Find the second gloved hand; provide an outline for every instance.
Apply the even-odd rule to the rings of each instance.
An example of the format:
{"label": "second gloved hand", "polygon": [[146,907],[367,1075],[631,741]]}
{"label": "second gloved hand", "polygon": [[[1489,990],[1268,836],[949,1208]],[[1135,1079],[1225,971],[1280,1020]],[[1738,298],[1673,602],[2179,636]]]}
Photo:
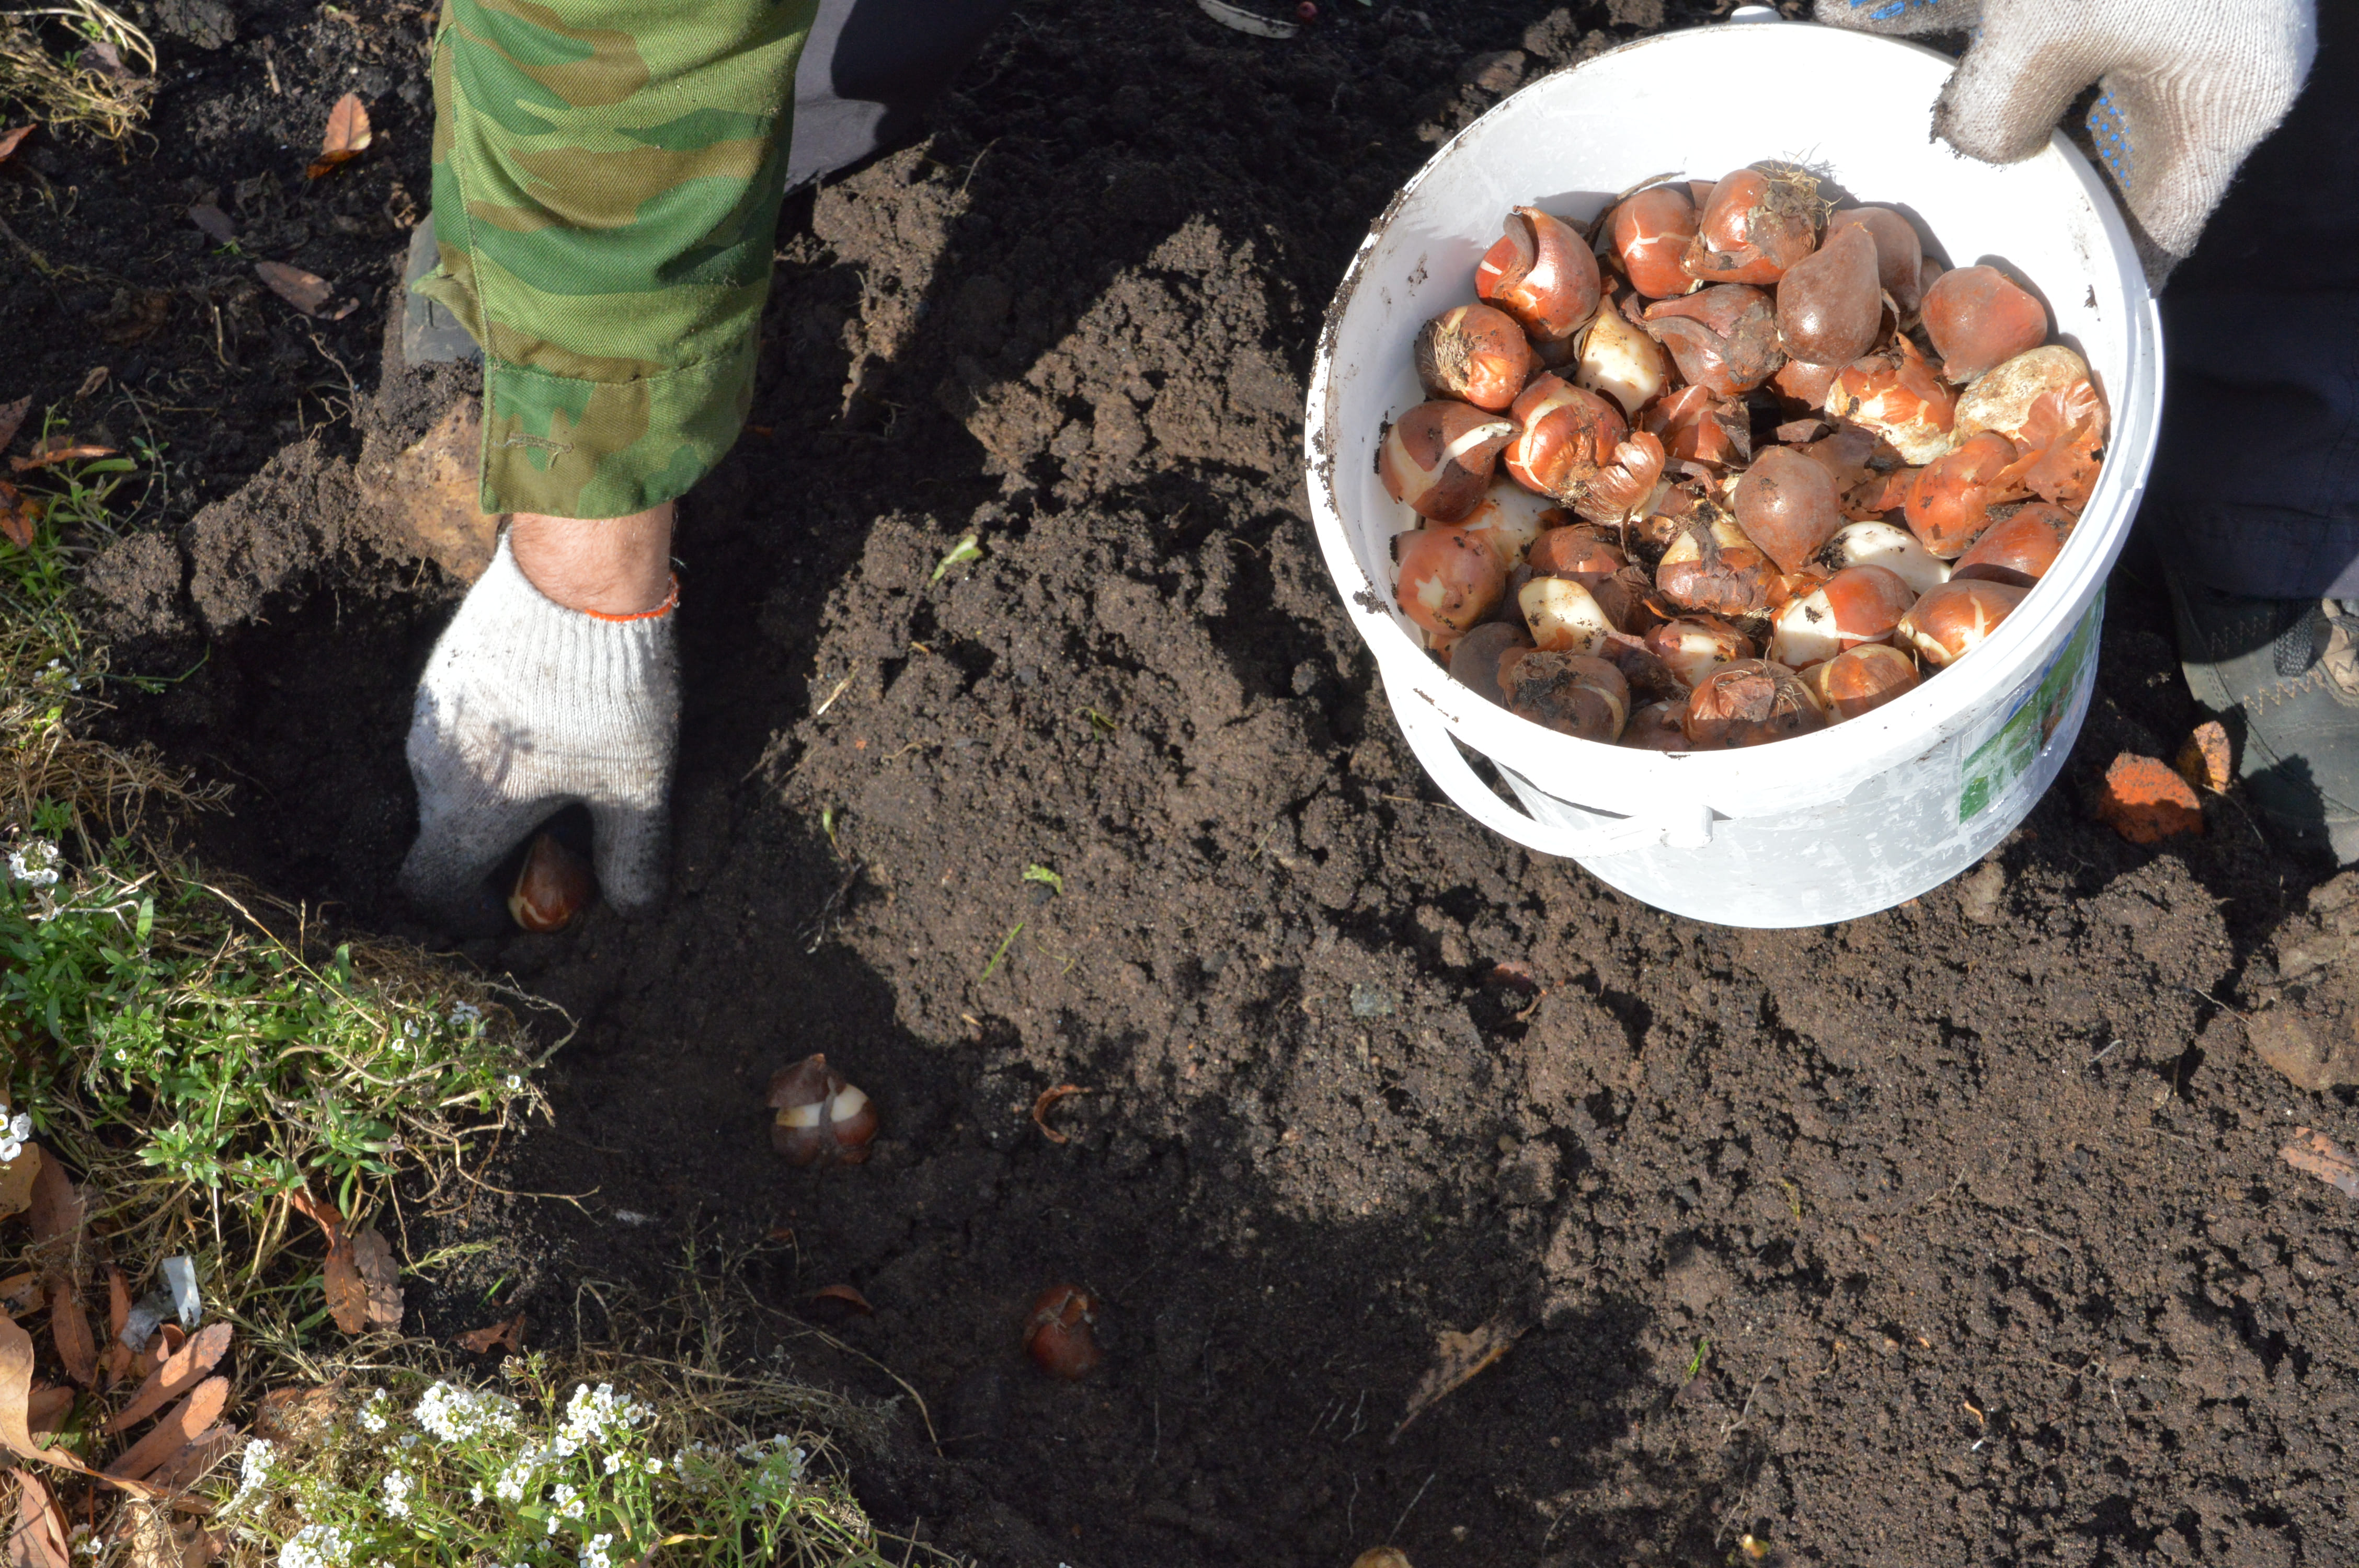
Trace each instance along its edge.
{"label": "second gloved hand", "polygon": [[605,900],[625,911],[651,903],[662,893],[668,796],[678,729],[679,687],[669,602],[656,613],[616,619],[566,608],[545,597],[519,569],[504,535],[490,568],[471,589],[432,653],[417,691],[407,753],[419,801],[419,833],[400,871],[402,890],[429,912],[454,922],[470,923],[483,905],[483,881],[527,833],[561,806],[582,802],[592,816],[596,874]]}
{"label": "second gloved hand", "polygon": [[2312,0],[1817,0],[1816,17],[1832,26],[1897,33],[1971,32],[1976,36],[1936,105],[1934,131],[1962,152],[1992,163],[2012,162],[2038,153],[2074,98],[2093,82],[2102,86],[2088,128],[2148,244],[2148,276],[2157,283],[2190,252],[2247,153],[2281,121],[2299,92],[2317,47]]}

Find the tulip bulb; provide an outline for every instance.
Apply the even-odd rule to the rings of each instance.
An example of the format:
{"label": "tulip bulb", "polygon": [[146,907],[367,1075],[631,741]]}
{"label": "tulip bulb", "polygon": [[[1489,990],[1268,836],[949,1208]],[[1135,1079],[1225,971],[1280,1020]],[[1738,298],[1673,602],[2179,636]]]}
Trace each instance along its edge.
{"label": "tulip bulb", "polygon": [[1543,650],[1527,654],[1506,665],[1504,681],[1509,694],[1509,711],[1557,732],[1610,744],[1620,738],[1630,708],[1627,681],[1612,663],[1592,655]]}
{"label": "tulip bulb", "polygon": [[1685,521],[1657,565],[1657,587],[1664,599],[1683,609],[1726,616],[1745,616],[1761,611],[1768,602],[1773,569],[1768,558],[1723,508],[1706,503]]}
{"label": "tulip bulb", "polygon": [[1955,401],[1930,371],[1910,340],[1902,335],[1890,351],[1864,357],[1844,369],[1829,386],[1823,406],[1829,414],[1876,432],[1908,464],[1926,464],[1951,449]]}
{"label": "tulip bulb", "polygon": [[1489,486],[1498,453],[1516,433],[1513,423],[1463,403],[1435,399],[1402,413],[1386,433],[1377,458],[1378,473],[1389,494],[1422,515],[1444,523],[1455,522],[1475,508]]}
{"label": "tulip bulb", "polygon": [[1727,749],[1763,744],[1823,729],[1828,722],[1814,696],[1791,669],[1772,661],[1748,658],[1718,667],[1691,692],[1683,719],[1685,732],[1695,749]]}
{"label": "tulip bulb", "polygon": [[1900,622],[1897,640],[1914,648],[1920,658],[1936,666],[1945,666],[1980,645],[2029,590],[1987,580],[1953,580],[1924,595]]}
{"label": "tulip bulb", "polygon": [[1507,622],[1490,622],[1476,627],[1448,648],[1447,665],[1451,677],[1495,706],[1506,707],[1508,700],[1499,675],[1504,655],[1511,649],[1529,649],[1532,641],[1518,625]]}
{"label": "tulip bulb", "polygon": [[1624,747],[1681,754],[1693,749],[1686,735],[1683,722],[1686,702],[1658,701],[1643,705],[1632,713],[1617,743]]}
{"label": "tulip bulb", "polygon": [[1655,628],[1646,635],[1646,647],[1658,658],[1683,688],[1691,690],[1717,665],[1756,656],[1757,650],[1754,641],[1725,622],[1713,618],[1682,617]]}
{"label": "tulip bulb", "polygon": [[1682,266],[1683,256],[1697,230],[1696,209],[1686,189],[1676,184],[1656,186],[1629,197],[1615,207],[1609,227],[1610,243],[1635,291],[1651,299],[1690,294],[1701,284]]}
{"label": "tulip bulb", "polygon": [[1520,325],[1504,311],[1481,304],[1457,307],[1429,320],[1417,338],[1413,352],[1417,373],[1429,398],[1458,399],[1494,413],[1505,411],[1539,367],[1539,360]]}
{"label": "tulip bulb", "polygon": [[1778,616],[1772,630],[1770,658],[1799,671],[1860,644],[1887,640],[1918,597],[1899,575],[1879,565],[1848,567],[1810,593],[1795,599]]}
{"label": "tulip bulb", "polygon": [[1901,214],[1887,208],[1869,206],[1835,211],[1828,220],[1825,243],[1831,244],[1839,231],[1855,227],[1867,232],[1876,247],[1878,282],[1883,292],[1889,295],[1902,318],[1917,315],[1924,287],[1922,241],[1916,229]]}
{"label": "tulip bulb", "polygon": [[1590,588],[1569,579],[1534,577],[1518,590],[1517,604],[1535,647],[1543,651],[1593,654],[1618,627]]}
{"label": "tulip bulb", "polygon": [[1906,653],[1886,643],[1876,643],[1853,647],[1804,674],[1833,723],[1857,718],[1902,696],[1921,683],[1915,662]]}
{"label": "tulip bulb", "polygon": [[1684,380],[1723,396],[1737,396],[1762,384],[1783,364],[1773,297],[1761,288],[1726,283],[1680,298],[1658,301],[1644,312],[1645,329],[1669,350]]}
{"label": "tulip bulb", "polygon": [[1604,467],[1614,461],[1615,449],[1627,437],[1627,425],[1613,404],[1551,373],[1544,373],[1530,383],[1510,410],[1516,430],[1503,457],[1510,477],[1532,490],[1573,504]]}
{"label": "tulip bulb", "polygon": [[1536,340],[1562,340],[1586,321],[1597,308],[1603,283],[1596,259],[1581,235],[1561,221],[1534,207],[1518,207],[1506,220],[1504,235],[1477,265],[1477,296],[1513,315]]}
{"label": "tulip bulb", "polygon": [[1690,384],[1669,395],[1646,410],[1640,420],[1643,428],[1662,441],[1669,458],[1723,466],[1740,466],[1751,460],[1751,422],[1743,403],[1700,384]]}
{"label": "tulip bulb", "polygon": [[1538,495],[1504,477],[1495,479],[1480,502],[1456,524],[1489,544],[1508,570],[1523,560],[1529,547],[1552,527],[1564,522],[1567,515],[1547,497]]}
{"label": "tulip bulb", "polygon": [[1776,287],[1776,313],[1782,349],[1792,358],[1840,367],[1866,354],[1875,344],[1883,319],[1883,292],[1878,277],[1878,254],[1875,242],[1863,227],[1848,226],[1831,232],[1824,244],[1786,271]]}
{"label": "tulip bulb", "polygon": [[1772,378],[1771,384],[1780,394],[1813,407],[1823,406],[1835,379],[1847,366],[1843,363],[1815,363],[1789,357]]}
{"label": "tulip bulb", "polygon": [[1639,408],[1661,394],[1669,380],[1669,362],[1660,344],[1609,304],[1597,312],[1582,338],[1574,368],[1574,384],[1612,397],[1626,416],[1635,417]]}
{"label": "tulip bulb", "polygon": [[589,864],[553,835],[544,831],[534,838],[506,902],[511,917],[523,931],[548,935],[567,928],[594,895],[594,881]]}
{"label": "tulip bulb", "polygon": [[1951,576],[1961,579],[1984,579],[2027,589],[2052,567],[2072,530],[2076,520],[2058,505],[2035,502],[2023,506],[2004,520],[1991,525],[1957,560]]}
{"label": "tulip bulb", "polygon": [[1699,216],[1697,233],[1683,256],[1683,268],[1691,276],[1713,284],[1772,284],[1815,249],[1817,223],[1826,206],[1817,196],[1817,179],[1794,165],[1766,164],[1734,171],[1715,184]]}
{"label": "tulip bulb", "polygon": [[1049,1287],[1037,1298],[1025,1327],[1024,1346],[1034,1361],[1044,1372],[1067,1380],[1078,1380],[1098,1366],[1103,1355],[1093,1340],[1098,1304],[1089,1292],[1075,1286],[1060,1284]]}
{"label": "tulip bulb", "polygon": [[1495,549],[1482,535],[1463,528],[1438,524],[1395,537],[1399,568],[1396,591],[1398,606],[1410,620],[1430,633],[1447,638],[1468,632],[1488,616],[1505,591],[1506,570]]}
{"label": "tulip bulb", "polygon": [[2003,436],[1988,431],[1974,436],[1953,452],[1926,466],[1912,482],[1904,510],[1909,527],[1930,552],[1940,557],[1955,559],[1990,523],[1989,507],[2009,498],[1996,482],[2016,456],[2015,447]]}
{"label": "tulip bulb", "polygon": [[1951,568],[1930,551],[1906,528],[1878,520],[1849,523],[1833,536],[1815,558],[1838,571],[1850,567],[1875,565],[1897,573],[1914,593],[1921,595],[1951,579]]}
{"label": "tulip bulb", "polygon": [[1969,383],[1994,367],[2046,341],[2049,325],[2044,305],[1995,268],[1981,265],[1944,272],[1927,291],[1921,304],[1921,319],[1936,350],[1943,358],[1942,375],[1955,383]]}
{"label": "tulip bulb", "polygon": [[1627,564],[1625,554],[1585,524],[1547,529],[1527,553],[1527,560],[1535,576],[1571,579],[1592,588],[1621,572]]}
{"label": "tulip bulb", "polygon": [[776,1111],[771,1134],[774,1150],[796,1166],[864,1163],[880,1121],[875,1107],[866,1095],[828,1066],[824,1054],[813,1054],[773,1075],[766,1102]]}
{"label": "tulip bulb", "polygon": [[1798,571],[1844,524],[1839,495],[1828,468],[1789,447],[1772,447],[1760,453],[1744,473],[1734,501],[1735,517],[1745,535],[1785,572]]}
{"label": "tulip bulb", "polygon": [[1601,467],[1597,474],[1571,498],[1573,510],[1585,520],[1601,524],[1617,524],[1645,507],[1654,495],[1666,461],[1665,448],[1656,436],[1641,431],[1616,444],[1611,463]]}

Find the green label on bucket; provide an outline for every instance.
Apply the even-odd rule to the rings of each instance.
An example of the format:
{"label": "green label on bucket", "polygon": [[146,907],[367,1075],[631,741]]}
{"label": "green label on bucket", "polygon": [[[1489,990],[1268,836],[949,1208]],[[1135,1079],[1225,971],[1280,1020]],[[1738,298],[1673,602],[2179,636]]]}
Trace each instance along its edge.
{"label": "green label on bucket", "polygon": [[1957,816],[1962,823],[1977,816],[2028,769],[2071,706],[2080,679],[2092,662],[2098,639],[2104,600],[2102,590],[2062,648],[2053,657],[1997,731],[1964,760]]}

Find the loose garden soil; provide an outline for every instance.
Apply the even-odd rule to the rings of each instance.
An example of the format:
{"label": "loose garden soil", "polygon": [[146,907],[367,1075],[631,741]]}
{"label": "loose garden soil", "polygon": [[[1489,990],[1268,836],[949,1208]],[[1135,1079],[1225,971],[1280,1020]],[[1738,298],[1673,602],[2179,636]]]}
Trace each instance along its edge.
{"label": "loose garden soil", "polygon": [[[1746,1531],[1797,1563],[2321,1563],[2352,1561],[2359,1381],[2352,1200],[2278,1160],[2296,1123],[2359,1142],[2351,1094],[2305,1095],[2256,1062],[2229,1004],[2265,935],[2325,873],[2267,849],[2233,796],[2210,806],[2205,836],[2137,849],[2087,815],[2091,781],[2122,750],[2169,756],[2196,717],[2177,677],[2158,577],[2135,544],[2108,596],[2099,696],[2066,779],[1982,870],[1904,907],[1833,928],[1746,934],[1667,917],[1482,832],[1436,794],[1401,744],[1317,557],[1299,472],[1300,403],[1321,309],[1368,222],[1440,138],[1523,79],[1703,13],[1653,0],[1582,6],[1340,1],[1288,42],[1230,32],[1180,0],[1025,0],[940,111],[932,140],[788,203],[753,428],[682,511],[684,715],[675,892],[658,914],[467,948],[579,1021],[549,1067],[558,1119],[501,1153],[498,1197],[409,1240],[495,1242],[495,1260],[413,1293],[439,1337],[520,1308],[544,1339],[606,1333],[608,1306],[669,1300],[686,1271],[768,1309],[723,1352],[900,1407],[888,1448],[850,1454],[856,1488],[884,1523],[991,1564],[1341,1566],[1385,1541],[1436,1565],[1722,1563]],[[8,266],[6,395],[65,401],[84,434],[161,441],[174,485],[90,570],[118,667],[181,676],[117,721],[236,792],[201,854],[346,926],[429,940],[389,891],[415,811],[400,750],[413,679],[462,585],[405,526],[388,464],[470,390],[467,372],[405,368],[386,348],[398,251],[428,184],[423,10],[158,0],[166,88],[130,155],[38,138],[0,178],[0,214],[48,267]],[[761,1091],[775,1067],[818,1050],[879,1101],[886,1132],[864,1168],[794,1172],[769,1152]],[[1032,1296],[1060,1280],[1101,1294],[1105,1364],[1078,1385],[1045,1379],[1017,1348]],[[1446,1335],[1493,1325],[1506,1356],[1397,1433]],[[299,177],[335,95],[369,98],[378,146],[324,181]],[[298,318],[254,282],[254,258],[294,262],[361,304],[340,323]],[[181,215],[210,198],[239,222],[241,254],[222,254]],[[855,1286],[875,1314],[821,1317],[829,1284]]]}

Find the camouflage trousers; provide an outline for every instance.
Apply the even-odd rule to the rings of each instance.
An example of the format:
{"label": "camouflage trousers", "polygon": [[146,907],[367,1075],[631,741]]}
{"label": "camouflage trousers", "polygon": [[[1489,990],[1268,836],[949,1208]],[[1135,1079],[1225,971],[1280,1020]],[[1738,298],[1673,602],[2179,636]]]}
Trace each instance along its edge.
{"label": "camouflage trousers", "polygon": [[796,67],[818,0],[445,0],[433,56],[432,204],[440,265],[415,287],[456,314],[484,351],[482,507],[589,518],[624,516],[680,495],[726,453],[748,411],[789,133]]}

